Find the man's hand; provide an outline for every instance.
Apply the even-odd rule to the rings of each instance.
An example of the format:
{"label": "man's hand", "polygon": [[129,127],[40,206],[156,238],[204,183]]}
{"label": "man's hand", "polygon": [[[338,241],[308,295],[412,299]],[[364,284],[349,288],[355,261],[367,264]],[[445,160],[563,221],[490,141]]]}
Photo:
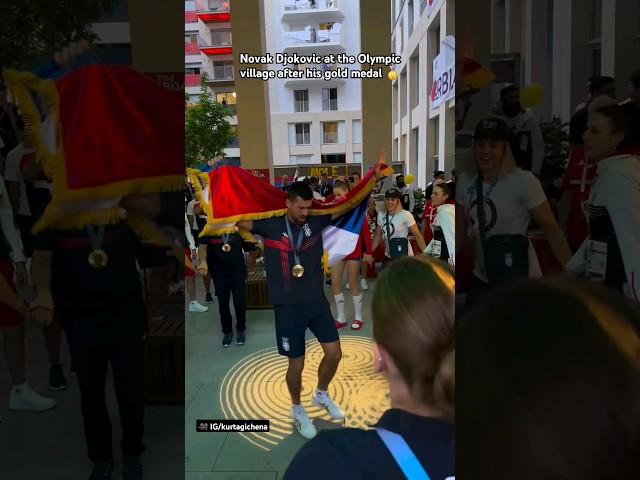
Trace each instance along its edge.
{"label": "man's hand", "polygon": [[46,326],[50,326],[53,321],[54,307],[53,299],[50,291],[39,292],[36,299],[29,307],[28,317]]}
{"label": "man's hand", "polygon": [[20,289],[26,287],[28,284],[28,274],[26,268],[25,262],[20,262],[15,264],[15,274],[16,288]]}

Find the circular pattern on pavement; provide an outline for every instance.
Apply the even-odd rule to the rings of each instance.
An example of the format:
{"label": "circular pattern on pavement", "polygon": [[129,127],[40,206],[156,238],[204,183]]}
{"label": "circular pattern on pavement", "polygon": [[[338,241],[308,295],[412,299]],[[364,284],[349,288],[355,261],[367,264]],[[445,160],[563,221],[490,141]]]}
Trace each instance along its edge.
{"label": "circular pattern on pavement", "polygon": [[[269,450],[294,431],[290,417],[291,402],[285,379],[289,359],[278,354],[277,349],[269,348],[250,354],[232,367],[222,381],[220,391],[220,403],[222,411],[227,419],[270,419],[270,432],[256,433],[240,433],[249,441],[262,449]],[[373,370],[373,351],[371,339],[357,336],[344,335],[340,338],[343,357],[337,372],[329,387],[329,392],[334,402],[342,408],[347,418],[342,422],[347,427],[366,428],[375,423],[390,406],[387,381]],[[317,371],[324,352],[316,339],[306,342],[305,368],[303,372],[302,404],[311,419],[321,419],[336,422],[329,417],[326,411],[311,405],[311,394],[317,383]]]}

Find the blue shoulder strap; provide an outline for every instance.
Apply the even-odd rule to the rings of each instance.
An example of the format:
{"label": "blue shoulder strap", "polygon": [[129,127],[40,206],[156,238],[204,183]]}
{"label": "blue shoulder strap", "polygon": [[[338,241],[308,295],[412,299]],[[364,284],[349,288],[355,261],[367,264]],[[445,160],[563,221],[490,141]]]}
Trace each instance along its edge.
{"label": "blue shoulder strap", "polygon": [[430,478],[405,440],[398,434],[384,429],[376,428],[377,433],[389,451],[408,480],[430,480]]}

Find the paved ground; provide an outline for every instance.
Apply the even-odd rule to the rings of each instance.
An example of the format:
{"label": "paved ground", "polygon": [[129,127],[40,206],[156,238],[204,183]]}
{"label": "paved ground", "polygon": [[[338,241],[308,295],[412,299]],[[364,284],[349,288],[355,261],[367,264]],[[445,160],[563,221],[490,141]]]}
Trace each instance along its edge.
{"label": "paved ground", "polygon": [[[221,334],[217,304],[212,304],[209,312],[200,314],[188,314],[187,340],[186,418],[185,423],[187,480],[277,480],[281,478],[290,461],[305,440],[293,431],[289,418],[290,401],[284,378],[287,360],[278,355],[275,346],[273,310],[255,310],[248,313],[247,345],[241,346],[234,344],[226,349],[221,346]],[[303,404],[319,429],[353,426],[364,427],[375,422],[388,406],[388,387],[383,378],[373,372],[371,346],[370,291],[364,294],[365,327],[358,333],[345,328],[341,333],[343,360],[329,391],[347,413],[347,419],[343,422],[332,421],[326,414],[310,404],[310,394],[317,381],[317,365],[322,356],[321,349],[313,337],[308,333],[307,362],[303,378]],[[197,433],[195,429],[196,419],[225,419],[223,418],[271,419],[271,432],[267,434],[215,433]],[[351,297],[346,294],[347,317],[352,319],[353,309]]]}

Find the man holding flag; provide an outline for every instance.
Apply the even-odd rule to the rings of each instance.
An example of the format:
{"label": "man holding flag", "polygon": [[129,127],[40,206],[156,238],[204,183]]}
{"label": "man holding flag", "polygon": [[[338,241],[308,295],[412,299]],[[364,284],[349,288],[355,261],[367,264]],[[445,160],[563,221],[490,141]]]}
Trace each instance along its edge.
{"label": "man holding flag", "polygon": [[[265,264],[268,281],[269,302],[274,305],[278,352],[290,359],[286,379],[292,402],[292,418],[297,430],[304,438],[311,439],[318,432],[301,404],[302,373],[305,361],[305,333],[309,327],[323,348],[324,355],[318,370],[318,383],[311,400],[315,406],[326,409],[333,419],[343,419],[346,415],[332,400],[327,391],[342,357],[338,333],[324,290],[323,264],[330,266],[353,252],[357,244],[370,194],[381,174],[388,175],[392,170],[381,163],[376,169],[372,169],[359,185],[343,197],[329,203],[314,200],[312,188],[304,182],[295,182],[289,186],[287,193],[258,181],[241,168],[223,167],[208,174],[208,189],[196,189],[207,206],[209,220],[203,235],[218,235],[239,229],[244,238],[252,233],[264,238]],[[244,189],[233,188],[239,184],[246,185]]]}
{"label": "man holding flag", "polygon": [[303,182],[294,182],[288,189],[286,202],[287,210],[286,215],[253,222],[242,222],[237,225],[264,238],[265,254],[265,266],[267,271],[269,300],[274,306],[278,352],[290,359],[286,379],[292,402],[292,417],[297,430],[304,438],[311,439],[318,433],[301,404],[302,373],[305,361],[305,334],[308,327],[312,331],[322,346],[324,353],[318,372],[318,384],[311,401],[315,406],[327,409],[330,416],[335,419],[344,419],[344,413],[332,400],[327,392],[329,384],[334,376],[342,356],[338,333],[329,304],[324,293],[322,264],[323,250],[322,231],[331,225],[331,215],[310,216],[313,194],[311,188]]}

